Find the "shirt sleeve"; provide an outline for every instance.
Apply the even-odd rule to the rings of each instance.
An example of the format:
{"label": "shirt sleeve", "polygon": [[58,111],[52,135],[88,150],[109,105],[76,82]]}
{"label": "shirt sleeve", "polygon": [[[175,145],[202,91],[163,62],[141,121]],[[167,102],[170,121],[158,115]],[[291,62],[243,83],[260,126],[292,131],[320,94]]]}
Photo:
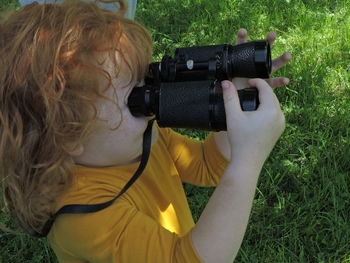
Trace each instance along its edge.
{"label": "shirt sleeve", "polygon": [[204,141],[199,141],[189,138],[174,131],[168,128],[160,128],[160,133],[164,140],[166,141],[168,150],[180,175],[182,181],[199,186],[216,186],[219,182],[229,162],[219,151],[216,145],[213,133],[210,133]]}
{"label": "shirt sleeve", "polygon": [[90,214],[80,215],[67,214],[59,216],[49,234],[49,240],[58,258],[60,263],[81,263],[85,262],[94,263],[133,263],[137,262],[168,263],[182,263],[186,262],[197,263],[202,263],[192,244],[191,231],[182,237],[170,232],[158,224],[155,220],[139,211],[127,201],[120,199],[117,203],[103,210]]}

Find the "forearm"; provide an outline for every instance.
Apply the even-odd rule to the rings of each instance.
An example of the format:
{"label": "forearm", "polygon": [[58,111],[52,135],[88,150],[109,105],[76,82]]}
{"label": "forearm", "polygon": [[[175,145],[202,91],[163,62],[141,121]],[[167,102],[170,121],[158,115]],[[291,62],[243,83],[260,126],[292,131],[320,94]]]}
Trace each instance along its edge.
{"label": "forearm", "polygon": [[203,212],[196,226],[192,231],[192,237],[194,246],[205,263],[232,263],[241,245],[248,222],[259,174],[261,170],[262,164],[249,163],[249,160],[237,160],[229,165],[220,183],[214,192]]}

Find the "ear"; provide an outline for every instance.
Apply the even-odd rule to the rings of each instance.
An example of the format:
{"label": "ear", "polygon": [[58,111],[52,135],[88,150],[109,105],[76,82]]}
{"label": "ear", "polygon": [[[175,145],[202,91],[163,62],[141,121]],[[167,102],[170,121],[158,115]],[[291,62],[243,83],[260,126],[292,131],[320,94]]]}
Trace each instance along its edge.
{"label": "ear", "polygon": [[71,155],[73,157],[77,157],[81,155],[84,151],[84,146],[82,144],[78,144],[74,149],[74,150],[68,152],[70,156]]}

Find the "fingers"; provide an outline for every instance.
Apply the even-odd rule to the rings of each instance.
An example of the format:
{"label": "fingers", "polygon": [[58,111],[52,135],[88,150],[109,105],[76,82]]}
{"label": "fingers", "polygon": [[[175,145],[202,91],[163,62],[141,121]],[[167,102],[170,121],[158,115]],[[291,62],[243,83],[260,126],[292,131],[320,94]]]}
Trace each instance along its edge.
{"label": "fingers", "polygon": [[266,39],[269,43],[271,47],[272,46],[276,39],[276,32],[272,32],[274,31],[271,32],[270,31],[266,37]]}
{"label": "fingers", "polygon": [[240,90],[248,87],[249,86],[248,84],[248,80],[250,79],[246,78],[236,77],[232,79],[232,81],[237,90]]}
{"label": "fingers", "polygon": [[261,109],[274,107],[278,106],[279,108],[279,102],[276,96],[272,90],[272,89],[265,80],[261,79],[249,79],[248,84],[252,87],[256,87],[258,90],[259,94],[259,98],[260,104],[258,110]]}
{"label": "fingers", "polygon": [[[254,112],[243,112],[241,108],[239,97],[236,88],[232,82],[226,80],[221,82],[222,87],[223,91],[223,95],[226,117],[229,125],[229,120],[233,121],[239,119],[240,116],[254,114]],[[258,89],[259,97],[260,104],[257,111],[265,111],[276,112],[276,110],[280,110],[280,105],[278,100],[272,89],[264,79],[250,79],[247,84],[252,87],[256,87]]]}
{"label": "fingers", "polygon": [[241,44],[246,42],[248,33],[247,33],[246,29],[242,28],[240,29],[239,29],[237,33],[236,44]]}
{"label": "fingers", "polygon": [[[272,61],[272,72],[274,72],[276,71],[287,64],[290,60],[292,57],[291,53],[287,52],[286,51],[283,55],[277,58]],[[270,31],[266,37],[266,39],[269,43],[271,47],[273,45],[275,41],[277,36],[276,32],[272,32],[274,31],[271,32]]]}
{"label": "fingers", "polygon": [[[265,79],[265,81],[272,87],[270,88],[275,88],[288,85],[290,81],[290,79],[285,77],[275,77],[277,78],[273,78]],[[232,79],[232,81],[234,85],[237,89],[238,90],[246,88],[249,86],[248,83],[249,78],[242,78],[236,77]]]}
{"label": "fingers", "polygon": [[292,54],[288,52],[285,52],[283,55],[277,58],[272,61],[272,67],[271,71],[274,72],[276,71],[287,64],[291,59],[292,58]]}
{"label": "fingers", "polygon": [[[238,30],[237,35],[236,44],[241,44],[245,42],[246,42],[248,33],[247,34],[247,30],[243,28],[242,28]],[[271,32],[270,31],[266,37],[266,39],[269,43],[272,46],[276,39],[276,32],[272,32],[274,31]]]}
{"label": "fingers", "polygon": [[288,85],[290,81],[288,78],[282,77],[276,77],[278,78],[274,78],[266,79],[266,82],[272,87],[270,88],[275,88],[283,86]]}
{"label": "fingers", "polygon": [[225,80],[226,81],[222,81],[221,86],[222,84],[224,102],[225,106],[226,115],[226,119],[234,119],[234,115],[239,112],[242,112],[239,99],[238,93],[236,89],[236,88],[232,82]]}

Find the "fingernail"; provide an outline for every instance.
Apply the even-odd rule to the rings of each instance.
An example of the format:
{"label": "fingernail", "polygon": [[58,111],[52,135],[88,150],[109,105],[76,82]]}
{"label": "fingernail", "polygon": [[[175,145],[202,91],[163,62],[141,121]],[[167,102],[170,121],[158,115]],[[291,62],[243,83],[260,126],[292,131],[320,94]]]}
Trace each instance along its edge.
{"label": "fingernail", "polygon": [[283,80],[284,85],[288,85],[290,81],[287,77],[286,79]]}
{"label": "fingernail", "polygon": [[227,81],[223,81],[222,84],[222,88],[227,89],[230,87],[229,83]]}

